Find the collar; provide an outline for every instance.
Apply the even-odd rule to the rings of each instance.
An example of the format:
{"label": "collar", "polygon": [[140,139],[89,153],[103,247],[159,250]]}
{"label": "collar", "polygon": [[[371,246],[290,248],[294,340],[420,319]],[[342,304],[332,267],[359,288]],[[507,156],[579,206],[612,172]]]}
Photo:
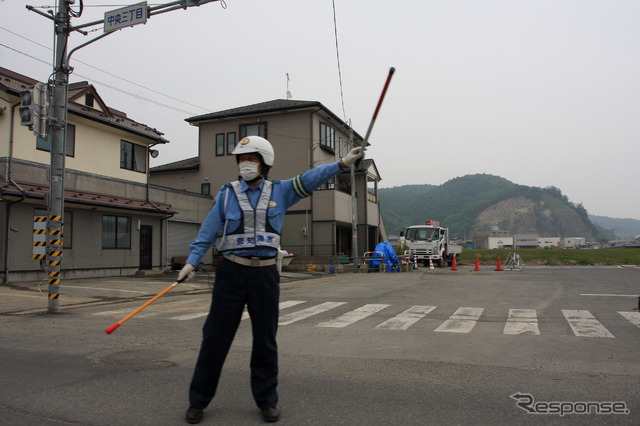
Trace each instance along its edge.
{"label": "collar", "polygon": [[265,180],[263,177],[259,184],[256,188],[251,188],[243,178],[240,182],[241,186],[241,192],[245,192],[249,190],[255,190],[262,191],[264,184]]}

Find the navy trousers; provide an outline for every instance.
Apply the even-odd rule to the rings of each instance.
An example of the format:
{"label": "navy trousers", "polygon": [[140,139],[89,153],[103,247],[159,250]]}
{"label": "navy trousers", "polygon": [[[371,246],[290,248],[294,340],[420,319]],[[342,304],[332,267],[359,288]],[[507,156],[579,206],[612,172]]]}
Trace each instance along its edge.
{"label": "navy trousers", "polygon": [[203,327],[203,339],[189,391],[190,408],[205,409],[215,395],[223,365],[237,330],[246,304],[251,319],[253,338],[250,366],[252,394],[259,409],[275,407],[278,401],[277,387],[278,381],[278,358],[276,338],[279,308],[279,275],[276,265],[261,267],[248,267],[223,259],[216,271],[216,275],[210,311]]}

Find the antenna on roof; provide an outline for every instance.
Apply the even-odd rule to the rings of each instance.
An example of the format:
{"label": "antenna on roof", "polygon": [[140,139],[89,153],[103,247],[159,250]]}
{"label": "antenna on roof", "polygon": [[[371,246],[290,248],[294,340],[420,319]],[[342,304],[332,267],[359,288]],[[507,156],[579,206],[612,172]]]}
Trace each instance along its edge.
{"label": "antenna on roof", "polygon": [[286,73],[287,83],[287,87],[286,96],[287,100],[292,98],[291,92],[289,90],[289,73]]}

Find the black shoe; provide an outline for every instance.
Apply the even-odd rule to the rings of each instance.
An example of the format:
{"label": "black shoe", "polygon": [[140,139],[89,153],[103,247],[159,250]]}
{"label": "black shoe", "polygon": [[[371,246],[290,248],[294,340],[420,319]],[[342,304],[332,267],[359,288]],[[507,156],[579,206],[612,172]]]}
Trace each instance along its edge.
{"label": "black shoe", "polygon": [[276,422],[278,421],[280,416],[280,412],[278,408],[275,407],[264,409],[261,411],[264,421],[269,422]]}
{"label": "black shoe", "polygon": [[186,419],[187,423],[192,424],[196,424],[201,422],[203,417],[203,411],[202,409],[194,408],[189,408],[186,413]]}

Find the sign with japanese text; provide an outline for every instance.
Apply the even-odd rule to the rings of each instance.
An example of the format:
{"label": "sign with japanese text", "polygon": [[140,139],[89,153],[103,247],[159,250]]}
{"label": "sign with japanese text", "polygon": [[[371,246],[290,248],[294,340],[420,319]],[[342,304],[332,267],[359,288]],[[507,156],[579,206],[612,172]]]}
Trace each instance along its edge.
{"label": "sign with japanese text", "polygon": [[137,4],[128,6],[105,13],[104,24],[104,31],[105,33],[117,30],[126,27],[146,23],[148,15],[147,1]]}

